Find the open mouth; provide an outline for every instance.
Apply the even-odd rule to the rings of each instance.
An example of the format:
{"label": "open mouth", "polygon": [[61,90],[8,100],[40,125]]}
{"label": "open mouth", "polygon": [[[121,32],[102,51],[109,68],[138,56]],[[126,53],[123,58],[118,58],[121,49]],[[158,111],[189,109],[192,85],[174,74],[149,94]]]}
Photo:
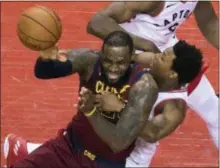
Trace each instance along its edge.
{"label": "open mouth", "polygon": [[110,80],[117,80],[119,78],[119,74],[109,72],[108,74],[107,72],[107,75]]}

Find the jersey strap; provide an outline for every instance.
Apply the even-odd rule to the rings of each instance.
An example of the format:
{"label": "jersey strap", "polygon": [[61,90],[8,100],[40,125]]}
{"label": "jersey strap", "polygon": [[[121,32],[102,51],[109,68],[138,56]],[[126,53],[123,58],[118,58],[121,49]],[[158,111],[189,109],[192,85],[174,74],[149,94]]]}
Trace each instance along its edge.
{"label": "jersey strap", "polygon": [[196,78],[188,85],[187,90],[188,95],[190,95],[193,91],[198,85],[201,80],[201,79],[203,75],[209,67],[208,64],[207,64],[203,65],[203,66],[200,72],[197,76],[198,77],[194,77]]}

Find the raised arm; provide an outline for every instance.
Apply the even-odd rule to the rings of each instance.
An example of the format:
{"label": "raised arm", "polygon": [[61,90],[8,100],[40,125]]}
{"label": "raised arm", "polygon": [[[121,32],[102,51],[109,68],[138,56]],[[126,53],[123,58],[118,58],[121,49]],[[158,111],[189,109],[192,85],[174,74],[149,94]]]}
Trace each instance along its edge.
{"label": "raised arm", "polygon": [[137,137],[142,130],[148,119],[151,109],[157,98],[158,93],[158,89],[156,84],[154,80],[151,75],[145,74],[131,89],[129,95],[128,103],[127,104],[121,113],[122,113],[120,119],[116,125],[113,124],[104,119],[102,115],[98,112],[88,118],[91,124],[96,132],[102,140],[108,144],[111,149],[115,152],[119,152],[127,148]]}
{"label": "raised arm", "polygon": [[143,139],[148,142],[153,143],[169,135],[170,134],[181,124],[185,117],[186,111],[186,106],[185,102],[181,99],[177,99],[175,100],[170,100],[166,102],[163,108],[162,113],[153,118],[153,120],[149,121],[148,121],[140,135]]}
{"label": "raised arm", "polygon": [[203,35],[215,48],[219,49],[219,19],[216,14],[210,1],[199,1],[194,12],[197,23],[200,30]]}
{"label": "raised arm", "polygon": [[95,60],[97,59],[98,55],[97,53],[89,49],[82,48],[73,50],[74,49],[66,50],[59,50],[55,47],[52,48],[45,51],[41,51],[38,59],[35,65],[35,75],[37,78],[44,79],[48,79],[62,77],[70,75],[74,73],[78,73],[81,77],[86,77],[88,71],[90,67],[94,65]]}
{"label": "raised arm", "polygon": [[138,63],[145,66],[146,68],[150,68],[152,67],[154,63],[154,59],[156,55],[156,53],[150,52],[141,52],[143,53],[135,54],[133,56],[133,60]]}
{"label": "raised arm", "polygon": [[[102,39],[107,36],[107,35],[113,31],[126,31],[118,25],[121,23],[123,23],[128,21],[133,18],[136,14],[143,12],[146,14],[152,14],[155,12],[159,11],[163,4],[163,2],[152,2],[148,1],[150,2],[115,2],[111,4],[101,11],[97,13],[92,17],[87,26],[87,32],[96,36]],[[137,36],[130,34],[134,41],[135,48],[138,49],[146,51],[153,51],[157,52],[159,51],[155,45],[152,42]]]}

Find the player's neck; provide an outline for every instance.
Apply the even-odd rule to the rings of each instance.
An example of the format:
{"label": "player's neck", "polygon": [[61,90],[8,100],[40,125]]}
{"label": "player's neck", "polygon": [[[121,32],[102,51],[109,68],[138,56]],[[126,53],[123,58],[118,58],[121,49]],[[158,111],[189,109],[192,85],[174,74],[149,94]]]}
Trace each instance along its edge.
{"label": "player's neck", "polygon": [[180,88],[177,81],[172,81],[162,78],[155,78],[156,81],[160,91],[167,91]]}

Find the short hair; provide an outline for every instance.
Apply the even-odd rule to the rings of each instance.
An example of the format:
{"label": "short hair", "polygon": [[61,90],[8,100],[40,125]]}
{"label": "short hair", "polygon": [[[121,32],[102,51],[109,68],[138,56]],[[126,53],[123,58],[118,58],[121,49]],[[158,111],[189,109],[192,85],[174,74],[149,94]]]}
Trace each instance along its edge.
{"label": "short hair", "polygon": [[128,46],[129,48],[129,53],[132,54],[133,50],[133,45],[134,47],[133,40],[129,34],[125,32],[121,31],[114,31],[110,33],[104,38],[104,41],[102,47],[102,51],[104,50],[104,46],[105,44],[115,47],[124,47]]}
{"label": "short hair", "polygon": [[197,48],[193,45],[188,44],[186,41],[182,40],[181,40],[176,44],[174,45],[173,50],[176,57],[173,62],[172,69],[178,73],[178,76],[179,84],[183,85],[184,84],[191,82],[199,73],[200,72],[203,65],[203,56],[201,50]]}

